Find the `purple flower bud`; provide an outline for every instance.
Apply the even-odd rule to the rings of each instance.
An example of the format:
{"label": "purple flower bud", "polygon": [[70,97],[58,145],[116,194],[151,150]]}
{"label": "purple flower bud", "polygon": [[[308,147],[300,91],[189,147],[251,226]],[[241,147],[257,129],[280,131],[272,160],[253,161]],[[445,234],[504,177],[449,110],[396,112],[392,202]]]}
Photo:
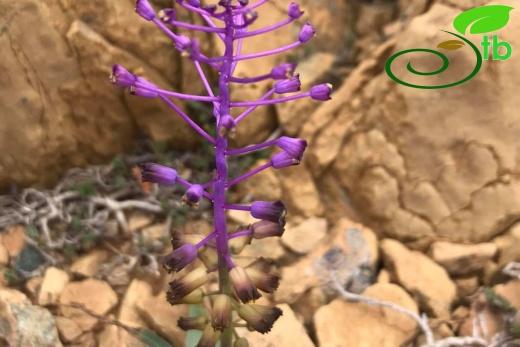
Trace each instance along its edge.
{"label": "purple flower bud", "polygon": [[242,267],[233,267],[229,272],[229,277],[232,285],[239,299],[244,303],[247,303],[258,299],[262,296],[260,294]]}
{"label": "purple flower bud", "polygon": [[204,330],[204,329],[206,325],[209,321],[207,317],[204,315],[200,315],[202,316],[188,317],[181,316],[178,321],[178,327],[183,330],[186,331],[194,329],[199,330]]}
{"label": "purple flower bud", "polygon": [[299,40],[301,43],[305,43],[309,41],[311,38],[315,36],[315,31],[311,24],[308,21],[302,28],[299,34]]}
{"label": "purple flower bud", "polygon": [[114,64],[112,69],[112,73],[110,77],[109,78],[110,83],[111,83],[118,86],[127,87],[133,86],[135,83],[136,76],[132,74],[125,69],[121,66],[117,64]]}
{"label": "purple flower bud", "polygon": [[328,84],[322,84],[312,87],[310,90],[310,95],[312,99],[322,101],[330,100],[331,99],[330,95],[332,90],[332,85]]}
{"label": "purple flower bud", "polygon": [[307,146],[307,141],[298,138],[294,138],[283,136],[277,140],[277,144],[279,148],[280,148],[286,152],[292,157],[300,161]]}
{"label": "purple flower bud", "polygon": [[244,26],[248,26],[252,24],[258,17],[258,13],[254,11],[247,11],[243,16],[244,22]]}
{"label": "purple flower bud", "polygon": [[232,138],[235,136],[236,132],[236,123],[232,116],[228,115],[223,115],[220,119],[218,128],[220,136],[224,137],[224,136]]}
{"label": "purple flower bud", "polygon": [[158,184],[172,185],[175,183],[177,176],[177,172],[173,169],[168,167],[153,163],[145,163],[139,165],[141,169],[141,177],[143,182],[160,183]]}
{"label": "purple flower bud", "polygon": [[299,79],[299,74],[295,74],[295,75],[288,79],[278,81],[274,86],[275,91],[277,94],[281,94],[295,92],[300,91],[301,83]]}
{"label": "purple flower bud", "polygon": [[190,59],[195,60],[200,56],[200,46],[197,39],[192,39],[188,44],[184,46],[184,50],[182,53],[183,56],[188,56]]}
{"label": "purple flower bud", "polygon": [[271,163],[273,167],[273,168],[278,169],[290,166],[292,166],[300,164],[300,160],[294,158],[286,152],[282,151],[271,158]]}
{"label": "purple flower bud", "polygon": [[297,63],[285,63],[278,66],[277,66],[271,70],[271,77],[274,79],[286,79],[290,78],[294,75],[294,71],[296,67]]}
{"label": "purple flower bud", "polygon": [[184,35],[176,35],[175,39],[174,40],[175,47],[178,51],[182,53],[183,52],[187,49],[187,47],[191,45],[191,39]]}
{"label": "purple flower bud", "polygon": [[146,89],[143,88],[136,84],[140,84],[146,86],[146,87],[155,89],[158,87],[139,76],[135,76],[135,81],[136,85],[134,86],[130,86],[128,89],[129,93],[133,95],[150,98],[154,98],[158,96],[158,93],[154,91]]}
{"label": "purple flower bud", "polygon": [[181,270],[197,258],[198,249],[194,245],[190,244],[186,244],[176,249],[163,258],[162,261],[163,266],[169,273],[172,271],[177,272]]}
{"label": "purple flower bud", "polygon": [[301,17],[303,15],[304,11],[301,11],[299,5],[293,2],[291,2],[288,9],[288,13],[289,17],[293,19],[297,19]]}
{"label": "purple flower bud", "polygon": [[279,200],[275,202],[263,201],[256,201],[251,204],[251,209],[250,213],[254,218],[266,220],[276,223],[280,225],[285,225],[285,217],[287,213],[286,206]]}
{"label": "purple flower bud", "polygon": [[194,7],[198,7],[196,8],[200,7],[200,1],[198,0],[185,0],[189,3],[188,4]]}
{"label": "purple flower bud", "polygon": [[233,1],[229,0],[221,0],[218,2],[218,6],[219,5],[226,8],[230,6],[231,6],[231,2]]}
{"label": "purple flower bud", "polygon": [[266,220],[261,220],[263,221],[256,222],[251,225],[252,234],[254,239],[261,239],[269,237],[281,237],[285,230],[283,225]]}
{"label": "purple flower bud", "polygon": [[246,305],[242,305],[238,311],[238,315],[243,319],[255,330],[263,334],[267,333],[271,330],[273,326],[275,321],[282,315],[282,310],[276,307],[271,307],[254,304],[250,304]]}
{"label": "purple flower bud", "polygon": [[137,0],[136,3],[135,11],[143,18],[149,21],[155,18],[155,13],[152,7],[147,0]]}
{"label": "purple flower bud", "polygon": [[243,7],[247,6],[249,4],[249,0],[238,0],[238,3]]}
{"label": "purple flower bud", "polygon": [[183,196],[182,199],[183,204],[185,204],[191,207],[198,207],[201,198],[203,193],[203,189],[201,185],[195,184],[190,187],[187,190]]}
{"label": "purple flower bud", "polygon": [[159,19],[164,23],[168,24],[172,24],[172,22],[176,20],[176,13],[175,9],[171,8],[167,8],[160,10],[158,14]]}
{"label": "purple flower bud", "polygon": [[211,14],[215,13],[217,9],[217,6],[213,4],[211,5],[206,5],[202,7],[202,9]]}

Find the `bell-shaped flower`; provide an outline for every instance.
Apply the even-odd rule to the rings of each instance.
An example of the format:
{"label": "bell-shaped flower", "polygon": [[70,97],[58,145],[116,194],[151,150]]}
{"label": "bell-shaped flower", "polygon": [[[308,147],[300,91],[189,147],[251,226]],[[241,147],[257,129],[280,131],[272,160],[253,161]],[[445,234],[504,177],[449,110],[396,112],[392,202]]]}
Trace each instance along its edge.
{"label": "bell-shaped flower", "polygon": [[183,196],[182,199],[183,204],[185,204],[191,207],[198,207],[199,203],[204,191],[201,185],[195,184],[190,187],[187,190]]}
{"label": "bell-shaped flower", "polygon": [[282,315],[282,310],[276,307],[271,307],[254,304],[250,304],[246,305],[242,305],[239,309],[237,314],[243,319],[255,330],[263,334],[267,333],[271,330],[273,326],[275,321]]}
{"label": "bell-shaped flower", "polygon": [[271,158],[271,163],[273,167],[273,168],[278,169],[290,166],[292,166],[300,164],[300,160],[294,158],[286,152],[282,151],[282,152],[278,153]]}
{"label": "bell-shaped flower", "polygon": [[322,84],[315,86],[310,89],[310,95],[312,99],[320,101],[326,101],[331,99],[330,95],[332,90],[332,85],[328,84]]}
{"label": "bell-shaped flower", "polygon": [[307,146],[307,141],[298,138],[294,138],[283,136],[277,140],[277,144],[279,148],[280,148],[286,152],[292,157],[300,161],[301,161],[304,152]]}
{"label": "bell-shaped flower", "polygon": [[267,220],[276,223],[280,225],[285,225],[285,217],[287,213],[287,207],[279,200],[274,202],[264,201],[256,201],[251,204],[251,208],[250,212],[253,217],[259,219]]}
{"label": "bell-shaped flower", "polygon": [[211,315],[212,319],[212,325],[215,330],[223,331],[229,326],[231,319],[231,299],[228,295],[224,294],[217,294],[214,298]]}
{"label": "bell-shaped flower", "polygon": [[256,222],[251,225],[252,234],[254,239],[261,239],[269,237],[281,237],[285,231],[284,226],[277,223],[266,220],[261,220],[263,221]]}
{"label": "bell-shaped flower", "polygon": [[242,267],[233,267],[229,272],[229,277],[233,288],[240,301],[247,303],[259,299],[261,296],[257,289],[252,282]]}
{"label": "bell-shaped flower", "polygon": [[135,84],[136,76],[132,74],[125,69],[121,66],[117,64],[114,64],[112,68],[112,73],[109,78],[110,83],[111,83],[117,86],[128,87],[134,86]]}
{"label": "bell-shaped flower", "polygon": [[291,2],[288,9],[288,13],[289,17],[293,19],[297,19],[301,17],[303,15],[304,11],[301,11],[299,6],[297,3]]}
{"label": "bell-shaped flower", "polygon": [[155,18],[155,13],[152,7],[148,1],[146,0],[137,0],[136,3],[135,11],[143,18],[149,21]]}
{"label": "bell-shaped flower", "polygon": [[169,272],[173,271],[177,272],[181,270],[197,258],[198,250],[194,245],[190,244],[185,244],[171,252],[163,258],[162,263],[165,269]]}
{"label": "bell-shaped flower", "polygon": [[295,63],[285,63],[275,67],[271,70],[270,77],[277,80],[282,79],[287,79],[291,78],[294,74],[295,69],[297,64]]}
{"label": "bell-shaped flower", "polygon": [[174,184],[177,178],[177,171],[171,168],[161,165],[153,163],[144,163],[139,165],[141,169],[141,177],[143,182],[157,183],[161,184],[170,185]]}
{"label": "bell-shaped flower", "polygon": [[299,79],[299,74],[295,74],[295,75],[288,79],[278,81],[274,86],[274,91],[278,94],[290,93],[300,91],[301,87],[301,83]]}
{"label": "bell-shaped flower", "polygon": [[301,43],[305,43],[309,41],[311,38],[315,36],[315,31],[311,24],[307,22],[302,28],[299,34],[299,40]]}

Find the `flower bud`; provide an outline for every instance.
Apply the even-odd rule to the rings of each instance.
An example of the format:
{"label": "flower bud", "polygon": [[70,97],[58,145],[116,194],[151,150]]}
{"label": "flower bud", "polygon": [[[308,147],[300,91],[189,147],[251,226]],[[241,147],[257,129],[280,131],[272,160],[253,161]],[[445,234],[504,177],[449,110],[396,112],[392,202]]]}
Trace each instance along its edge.
{"label": "flower bud", "polygon": [[250,212],[253,217],[259,219],[267,220],[276,223],[280,225],[285,225],[285,217],[288,211],[282,201],[279,200],[275,202],[261,201],[256,201],[251,204],[251,208]]}
{"label": "flower bud", "polygon": [[149,82],[143,78],[136,75],[135,80],[136,85],[135,86],[131,86],[128,88],[128,92],[133,95],[149,98],[154,98],[158,96],[158,93],[155,91],[143,88],[142,86],[145,86],[149,88],[156,89],[157,89],[157,86]]}
{"label": "flower bud", "polygon": [[204,5],[202,8],[202,9],[211,14],[215,13],[217,10],[217,6],[213,4],[209,5]]}
{"label": "flower bud", "polygon": [[236,123],[234,119],[229,115],[225,115],[220,118],[218,127],[219,135],[223,137],[228,137],[232,138],[235,136],[236,132]]}
{"label": "flower bud", "polygon": [[204,247],[206,248],[198,253],[198,258],[203,262],[205,266],[208,270],[214,268],[218,263],[218,256],[215,250],[207,247]]}
{"label": "flower bud", "polygon": [[247,305],[242,305],[238,311],[238,315],[248,323],[255,330],[263,334],[268,333],[272,328],[274,323],[282,314],[282,310],[276,307],[270,307],[253,304],[249,304]]}
{"label": "flower bud", "polygon": [[247,6],[249,4],[249,0],[238,0],[238,3],[243,7]]}
{"label": "flower bud", "polygon": [[136,76],[132,74],[125,69],[121,66],[117,64],[114,64],[112,69],[112,73],[110,77],[109,78],[110,83],[111,83],[117,86],[128,87],[133,86],[135,83]]}
{"label": "flower bud", "polygon": [[234,341],[233,347],[248,347],[250,346],[248,340],[246,338],[242,337],[241,337]]}
{"label": "flower bud", "polygon": [[272,69],[270,74],[273,79],[287,79],[291,78],[294,74],[294,71],[296,67],[296,63],[285,63],[275,67]]}
{"label": "flower bud", "polygon": [[243,15],[244,25],[244,26],[248,26],[254,23],[258,17],[258,13],[255,11],[248,11]]}
{"label": "flower bud", "polygon": [[177,172],[173,169],[168,167],[153,163],[144,163],[138,165],[141,169],[141,177],[143,182],[160,183],[158,184],[172,185],[175,183],[177,176]]}
{"label": "flower bud", "polygon": [[307,146],[307,141],[298,138],[294,138],[283,136],[277,140],[277,144],[279,148],[280,148],[286,152],[292,157],[300,161]]}
{"label": "flower bud", "polygon": [[172,271],[177,272],[181,270],[196,259],[198,251],[194,245],[190,244],[184,244],[184,245],[176,249],[163,258],[162,263],[164,267],[169,273]]}
{"label": "flower bud", "polygon": [[189,187],[185,193],[182,198],[182,203],[191,207],[198,207],[201,198],[203,193],[203,189],[201,185],[195,184],[190,187]]}
{"label": "flower bud", "polygon": [[207,324],[199,341],[196,347],[215,347],[216,344],[220,337],[222,331],[214,330],[211,324]]}
{"label": "flower bud", "polygon": [[172,22],[176,20],[176,18],[177,18],[175,9],[171,8],[166,8],[159,11],[158,16],[159,18],[163,23],[172,25]]}
{"label": "flower bud", "polygon": [[143,18],[149,21],[155,18],[155,13],[152,7],[147,0],[137,0],[136,3],[135,11]]}
{"label": "flower bud", "polygon": [[176,35],[174,39],[174,43],[175,47],[178,51],[182,53],[183,52],[191,45],[191,41],[190,38],[184,35]]}
{"label": "flower bud", "polygon": [[261,239],[269,237],[275,237],[273,236],[281,237],[285,231],[284,226],[277,223],[266,220],[261,220],[263,221],[256,222],[251,225],[252,234],[254,239]]}
{"label": "flower bud", "polygon": [[169,293],[167,293],[167,300],[171,305],[188,304],[199,304],[203,302],[204,296],[204,292],[202,288],[197,288],[195,290],[183,297],[173,297],[169,296]]}
{"label": "flower bud", "polygon": [[298,165],[301,161],[297,159],[294,158],[286,152],[282,151],[282,152],[278,153],[271,158],[271,163],[273,167],[273,168],[278,169],[290,166]]}
{"label": "flower bud", "polygon": [[181,316],[178,321],[178,324],[179,328],[185,331],[196,329],[194,330],[204,330],[206,326],[209,321],[207,317],[206,316],[202,316],[188,317]]}
{"label": "flower bud", "polygon": [[196,8],[200,7],[200,1],[198,0],[185,0],[189,3],[188,4],[194,7],[198,7]]}
{"label": "flower bud", "polygon": [[234,267],[229,271],[229,275],[231,283],[239,299],[244,303],[256,300],[262,296],[260,294],[252,282],[247,275],[245,271],[242,267]]}
{"label": "flower bud", "polygon": [[303,15],[304,11],[301,11],[299,5],[293,2],[291,2],[288,9],[288,13],[289,17],[293,19],[297,19],[301,17]]}
{"label": "flower bud", "polygon": [[246,273],[257,288],[267,293],[274,293],[278,287],[280,279],[280,275],[269,271],[269,268],[267,271],[263,271],[264,269],[260,270],[253,266],[251,267],[249,266],[245,268]]}
{"label": "flower bud", "polygon": [[331,99],[330,95],[332,90],[332,85],[328,84],[323,84],[312,87],[310,90],[310,95],[312,99],[320,101],[324,101],[329,100]]}
{"label": "flower bud", "polygon": [[220,294],[215,296],[213,303],[213,307],[211,316],[212,318],[212,325],[215,330],[223,331],[229,326],[231,318],[231,300],[229,296],[224,294]]}
{"label": "flower bud", "polygon": [[295,74],[295,75],[288,79],[278,81],[274,86],[274,91],[278,94],[290,93],[300,91],[301,83],[299,79],[299,74]]}
{"label": "flower bud", "polygon": [[193,60],[197,60],[200,55],[200,46],[197,39],[193,39],[189,41],[189,43],[184,45],[184,49],[181,54],[182,56],[186,56]]}
{"label": "flower bud", "polygon": [[196,268],[196,269],[188,273],[184,276],[178,279],[173,280],[169,283],[170,287],[167,294],[167,298],[170,303],[179,300],[203,285],[208,282],[209,278],[207,273],[205,269],[200,268]]}
{"label": "flower bud", "polygon": [[315,36],[315,31],[311,24],[307,22],[302,28],[299,34],[299,40],[301,43],[305,43],[309,41],[311,38]]}

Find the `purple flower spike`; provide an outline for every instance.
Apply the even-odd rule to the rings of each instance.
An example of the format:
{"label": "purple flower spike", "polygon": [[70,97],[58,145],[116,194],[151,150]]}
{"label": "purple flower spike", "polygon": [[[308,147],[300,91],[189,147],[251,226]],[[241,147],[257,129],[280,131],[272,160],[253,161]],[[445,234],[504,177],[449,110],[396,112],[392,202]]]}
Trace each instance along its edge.
{"label": "purple flower spike", "polygon": [[177,18],[175,9],[171,8],[166,8],[159,11],[158,16],[161,21],[166,24],[173,24],[171,23],[177,19],[175,18]]}
{"label": "purple flower spike", "polygon": [[279,81],[275,84],[274,88],[276,93],[279,94],[290,93],[300,91],[301,83],[299,79],[299,74],[295,74],[294,76],[288,79]]}
{"label": "purple flower spike", "polygon": [[225,115],[220,118],[219,126],[218,127],[220,136],[226,136],[232,138],[233,138],[236,133],[236,123],[234,119],[229,115]]}
{"label": "purple flower spike", "polygon": [[198,251],[194,245],[190,244],[186,244],[173,251],[163,258],[162,263],[164,268],[169,272],[173,271],[177,272],[181,270],[196,259]]}
{"label": "purple flower spike", "polygon": [[142,181],[147,182],[163,184],[168,185],[173,185],[177,178],[177,174],[176,170],[168,167],[153,163],[145,163],[139,165],[142,171],[141,172]]}
{"label": "purple flower spike", "polygon": [[278,139],[277,144],[281,149],[288,153],[291,157],[301,161],[304,152],[307,146],[307,141],[298,138],[294,138],[283,136]]}
{"label": "purple flower spike", "polygon": [[290,166],[292,166],[300,164],[300,160],[294,158],[286,152],[284,151],[274,155],[271,159],[271,161],[273,168],[278,169]]}
{"label": "purple flower spike", "polygon": [[135,83],[136,76],[132,74],[125,69],[121,66],[116,64],[114,64],[112,69],[112,73],[109,79],[111,83],[118,86],[127,87],[133,86]]}
{"label": "purple flower spike", "polygon": [[298,19],[299,18],[303,15],[304,11],[301,11],[299,5],[293,2],[291,3],[290,4],[288,10],[288,14],[290,18],[294,19]]}
{"label": "purple flower spike", "polygon": [[302,28],[299,34],[299,40],[301,43],[305,43],[309,41],[311,38],[315,36],[315,31],[311,24],[308,21]]}
{"label": "purple flower spike", "polygon": [[286,206],[279,200],[275,202],[261,201],[256,201],[251,204],[251,214],[254,218],[266,220],[276,223],[280,225],[285,225],[285,217],[287,213]]}
{"label": "purple flower spike", "polygon": [[147,0],[137,0],[136,3],[135,11],[143,18],[149,21],[155,18],[155,13],[152,7]]}
{"label": "purple flower spike", "polygon": [[203,193],[203,189],[201,185],[195,184],[189,188],[183,196],[182,198],[183,204],[185,204],[191,207],[198,207],[201,198]]}
{"label": "purple flower spike", "polygon": [[273,79],[288,79],[292,77],[297,64],[295,63],[284,63],[272,69],[270,74]]}
{"label": "purple flower spike", "polygon": [[200,1],[198,0],[186,0],[188,4],[194,7],[198,7],[196,8],[200,7]]}
{"label": "purple flower spike", "polygon": [[330,100],[331,99],[330,95],[332,90],[332,85],[328,84],[322,84],[312,87],[310,90],[310,95],[312,99],[322,101]]}

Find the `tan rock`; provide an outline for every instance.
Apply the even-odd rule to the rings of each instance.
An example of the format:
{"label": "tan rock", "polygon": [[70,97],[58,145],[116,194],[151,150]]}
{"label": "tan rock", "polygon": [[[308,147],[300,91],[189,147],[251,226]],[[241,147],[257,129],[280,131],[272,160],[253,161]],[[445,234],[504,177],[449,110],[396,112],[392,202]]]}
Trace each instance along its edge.
{"label": "tan rock", "polygon": [[386,269],[382,269],[379,273],[377,277],[377,283],[390,283],[390,274]]}
{"label": "tan rock", "polygon": [[430,255],[433,260],[445,268],[451,275],[460,276],[469,275],[483,269],[486,264],[493,259],[497,251],[497,246],[492,243],[484,243],[472,245],[466,245],[450,243],[450,242],[439,241],[433,243],[430,249]]}
{"label": "tan rock", "polygon": [[310,288],[309,290],[302,294],[296,302],[292,306],[292,307],[297,315],[301,316],[303,321],[305,325],[312,324],[314,315],[319,308],[325,305],[329,302],[328,298],[323,291],[319,288]]}
{"label": "tan rock", "polygon": [[171,306],[166,300],[164,294],[160,294],[160,295],[136,302],[137,309],[141,317],[147,324],[147,325],[157,333],[164,337],[175,346],[178,345],[183,345],[185,340],[185,332],[178,327],[176,323],[180,316],[187,315],[187,309],[186,305],[181,305]]}
{"label": "tan rock", "polygon": [[324,210],[318,190],[318,188],[314,182],[310,174],[303,165],[298,165],[300,166],[289,167],[279,170],[282,176],[283,200],[287,207],[289,216],[294,215],[299,215],[303,217],[321,216]]}
{"label": "tan rock", "polygon": [[93,332],[89,331],[90,332],[86,332],[77,339],[73,346],[76,347],[97,347],[97,343]]}
{"label": "tan rock", "polygon": [[165,232],[165,228],[166,229],[164,224],[156,224],[144,228],[142,229],[141,234],[143,238],[143,241],[148,244],[152,244],[162,239],[165,235],[169,236],[168,232]]}
{"label": "tan rock", "polygon": [[27,280],[24,285],[26,292],[31,299],[32,302],[37,302],[36,298],[37,299],[42,286],[43,278],[41,277],[34,277]]}
{"label": "tan rock", "polygon": [[87,279],[79,282],[71,282],[66,284],[60,296],[60,307],[62,315],[73,320],[83,331],[89,331],[97,325],[98,321],[97,319],[87,314],[83,311],[77,308],[65,306],[72,304],[79,304],[99,315],[104,315],[110,311],[117,303],[117,295],[107,283],[99,280],[91,279]]}
{"label": "tan rock", "polygon": [[479,288],[479,282],[478,277],[474,276],[474,277],[455,279],[454,281],[457,288],[457,294],[459,298],[466,299],[476,293]]}
{"label": "tan rock", "polygon": [[276,306],[283,311],[283,315],[276,321],[272,329],[268,334],[262,335],[257,332],[251,332],[245,329],[244,332],[240,331],[240,335],[248,339],[250,346],[261,347],[288,346],[314,347],[314,344],[308,335],[304,327],[294,313],[289,305],[284,304]]}
{"label": "tan rock", "polygon": [[59,317],[55,317],[56,322],[56,326],[58,330],[60,337],[63,342],[68,343],[74,342],[77,338],[83,334],[83,330],[71,319],[61,316],[57,316]]}
{"label": "tan rock", "polygon": [[[418,324],[411,318],[389,308],[374,307],[363,303],[348,302],[341,298],[333,301],[329,304],[322,307],[315,313],[315,323],[317,338],[319,345],[324,347],[343,346],[374,346],[389,347],[398,346],[415,334]],[[418,313],[417,305],[407,292],[395,284],[383,283],[378,283],[367,288],[363,295],[380,301],[393,303],[413,312]],[[344,322],[355,322],[355,329],[345,329]]]}
{"label": "tan rock", "polygon": [[520,280],[512,280],[504,284],[500,284],[493,287],[494,292],[507,300],[515,309],[520,310]]}
{"label": "tan rock", "polygon": [[381,241],[381,249],[386,269],[390,272],[392,281],[398,283],[413,295],[417,297],[422,310],[426,311],[431,315],[443,318],[449,316],[450,307],[456,297],[456,287],[449,277],[446,271],[439,265],[423,254],[417,251],[411,251],[399,242],[391,239],[385,239]]}
{"label": "tan rock", "polygon": [[[260,201],[276,201],[281,199],[282,195],[282,189],[279,175],[276,170],[271,169],[267,169],[260,172],[253,177],[239,183],[237,188],[242,196],[247,196],[253,201],[259,200]],[[252,170],[269,162],[263,158],[254,164],[249,170]]]}
{"label": "tan rock", "polygon": [[72,265],[70,269],[71,272],[82,275],[87,277],[91,277],[97,274],[103,264],[107,261],[109,257],[109,253],[106,251],[97,249],[77,259]]}
{"label": "tan rock", "polygon": [[120,322],[133,328],[146,327],[146,324],[140,316],[137,308],[138,304],[152,297],[152,289],[151,285],[138,279],[134,279],[130,284],[121,303],[118,319]]}
{"label": "tan rock", "polygon": [[6,232],[2,233],[3,245],[7,251],[11,259],[16,258],[25,246],[26,242],[26,228],[23,226],[16,226],[9,228]]}
{"label": "tan rock", "polygon": [[323,218],[312,217],[294,227],[288,228],[281,239],[281,241],[286,247],[299,254],[306,254],[316,247],[325,236],[327,232],[327,221]]}
{"label": "tan rock", "polygon": [[108,324],[96,335],[98,347],[112,347],[116,346],[121,347],[147,347],[147,345],[142,342],[136,337],[135,337],[123,329],[114,325]]}
{"label": "tan rock", "polygon": [[9,264],[9,253],[7,249],[3,244],[0,238],[0,266],[5,266]]}
{"label": "tan rock", "polygon": [[68,274],[64,271],[54,267],[49,267],[46,271],[41,286],[38,297],[38,304],[42,306],[53,305],[57,303],[59,296],[63,289],[70,279]]}
{"label": "tan rock", "polygon": [[128,225],[130,230],[133,231],[139,230],[151,224],[153,220],[151,216],[140,213],[132,213],[132,214],[128,219]]}
{"label": "tan rock", "polygon": [[283,247],[280,241],[280,238],[274,237],[259,239],[253,239],[250,245],[249,243],[239,255],[243,257],[247,257],[248,260],[257,258],[261,256],[270,259],[277,260],[284,256],[286,252]]}
{"label": "tan rock", "polygon": [[520,224],[515,224],[504,234],[500,236],[495,238],[493,241],[496,245],[498,249],[498,265],[501,269],[510,262],[520,262]]}
{"label": "tan rock", "polygon": [[44,346],[52,346],[61,347],[62,343],[59,340],[54,318],[49,311],[44,308],[38,306],[32,305],[24,294],[15,290],[4,289],[0,289],[0,320],[2,323],[2,336],[9,344],[9,346],[39,347]]}
{"label": "tan rock", "polygon": [[359,37],[376,34],[388,23],[393,19],[393,13],[396,7],[391,3],[360,3],[358,9],[356,28],[356,33]]}

